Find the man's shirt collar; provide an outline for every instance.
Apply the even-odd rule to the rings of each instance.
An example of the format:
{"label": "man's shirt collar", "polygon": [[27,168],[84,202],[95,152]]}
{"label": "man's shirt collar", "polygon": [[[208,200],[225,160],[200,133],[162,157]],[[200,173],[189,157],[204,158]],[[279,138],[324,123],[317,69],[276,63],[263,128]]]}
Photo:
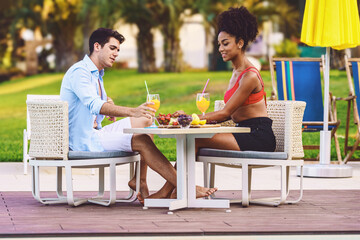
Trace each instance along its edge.
{"label": "man's shirt collar", "polygon": [[86,54],[83,60],[86,64],[91,72],[94,73],[94,72],[98,72],[98,74],[101,76],[99,77],[103,77],[104,73],[104,69],[102,69],[99,73],[98,68],[96,66],[87,54]]}

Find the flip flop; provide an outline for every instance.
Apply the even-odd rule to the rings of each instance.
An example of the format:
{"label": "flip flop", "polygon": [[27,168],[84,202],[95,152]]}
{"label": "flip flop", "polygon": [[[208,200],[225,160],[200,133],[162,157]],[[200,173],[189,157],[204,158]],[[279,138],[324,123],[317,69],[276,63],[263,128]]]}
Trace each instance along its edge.
{"label": "flip flop", "polygon": [[140,191],[137,195],[137,198],[140,203],[140,204],[144,206],[144,199],[141,194]]}

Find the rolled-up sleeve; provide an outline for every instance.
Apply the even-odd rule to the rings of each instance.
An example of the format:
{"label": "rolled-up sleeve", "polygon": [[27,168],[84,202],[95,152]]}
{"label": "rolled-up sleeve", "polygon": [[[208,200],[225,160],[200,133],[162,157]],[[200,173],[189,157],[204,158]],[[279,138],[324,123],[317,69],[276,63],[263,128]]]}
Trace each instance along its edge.
{"label": "rolled-up sleeve", "polygon": [[96,88],[97,84],[92,83],[94,77],[88,70],[81,68],[77,68],[73,73],[72,78],[74,78],[70,81],[72,85],[72,88],[79,99],[89,110],[92,114],[97,115],[99,114],[102,107],[102,106],[106,101],[102,100],[98,94],[97,95],[97,90]]}

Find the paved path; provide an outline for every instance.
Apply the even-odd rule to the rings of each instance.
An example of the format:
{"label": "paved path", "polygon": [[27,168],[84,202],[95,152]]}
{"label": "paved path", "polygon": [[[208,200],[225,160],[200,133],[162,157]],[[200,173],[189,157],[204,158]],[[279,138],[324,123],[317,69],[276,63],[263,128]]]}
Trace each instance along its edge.
{"label": "paved path", "polygon": [[[22,163],[6,163],[0,162],[0,191],[31,191],[31,172],[28,166],[29,172],[26,176],[23,173],[23,167]],[[304,178],[304,189],[310,190],[315,189],[335,189],[339,190],[360,189],[360,163],[350,163],[349,165],[353,166],[353,178]],[[269,190],[280,189],[280,173],[276,167],[255,169],[253,175],[253,182],[252,189],[257,190]],[[241,190],[241,170],[222,167],[216,167],[216,186],[221,190]],[[76,191],[97,191],[96,187],[98,182],[97,171],[92,176],[91,169],[73,169],[74,187]],[[51,191],[55,189],[56,183],[56,175],[55,168],[41,168],[41,189],[45,191]],[[129,177],[127,165],[117,167],[117,180],[118,190],[127,190],[127,184]],[[159,190],[165,181],[157,174],[150,169],[148,170],[148,179],[149,189],[153,191]],[[202,163],[196,163],[196,184],[203,185]],[[297,188],[299,179],[296,175],[296,169],[292,169],[291,174],[291,188]]]}

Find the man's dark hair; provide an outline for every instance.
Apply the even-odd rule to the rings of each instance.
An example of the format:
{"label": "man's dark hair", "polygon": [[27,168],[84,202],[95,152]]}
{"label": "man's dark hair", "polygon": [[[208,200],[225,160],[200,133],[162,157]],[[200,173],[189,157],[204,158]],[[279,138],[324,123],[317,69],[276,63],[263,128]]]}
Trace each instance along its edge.
{"label": "man's dark hair", "polygon": [[218,29],[218,33],[223,31],[235,37],[237,44],[241,38],[244,42],[243,50],[245,49],[249,42],[254,41],[258,32],[258,27],[256,17],[249,12],[246,8],[242,6],[242,7],[238,8],[234,8],[230,7],[227,11],[222,12],[218,17],[217,21]]}
{"label": "man's dark hair", "polygon": [[114,37],[116,39],[120,42],[120,44],[124,42],[125,40],[124,36],[122,35],[118,32],[114,30],[105,28],[99,28],[92,33],[89,39],[89,45],[90,55],[92,54],[94,49],[94,45],[96,42],[100,44],[102,48],[107,42],[109,42],[110,37]]}

